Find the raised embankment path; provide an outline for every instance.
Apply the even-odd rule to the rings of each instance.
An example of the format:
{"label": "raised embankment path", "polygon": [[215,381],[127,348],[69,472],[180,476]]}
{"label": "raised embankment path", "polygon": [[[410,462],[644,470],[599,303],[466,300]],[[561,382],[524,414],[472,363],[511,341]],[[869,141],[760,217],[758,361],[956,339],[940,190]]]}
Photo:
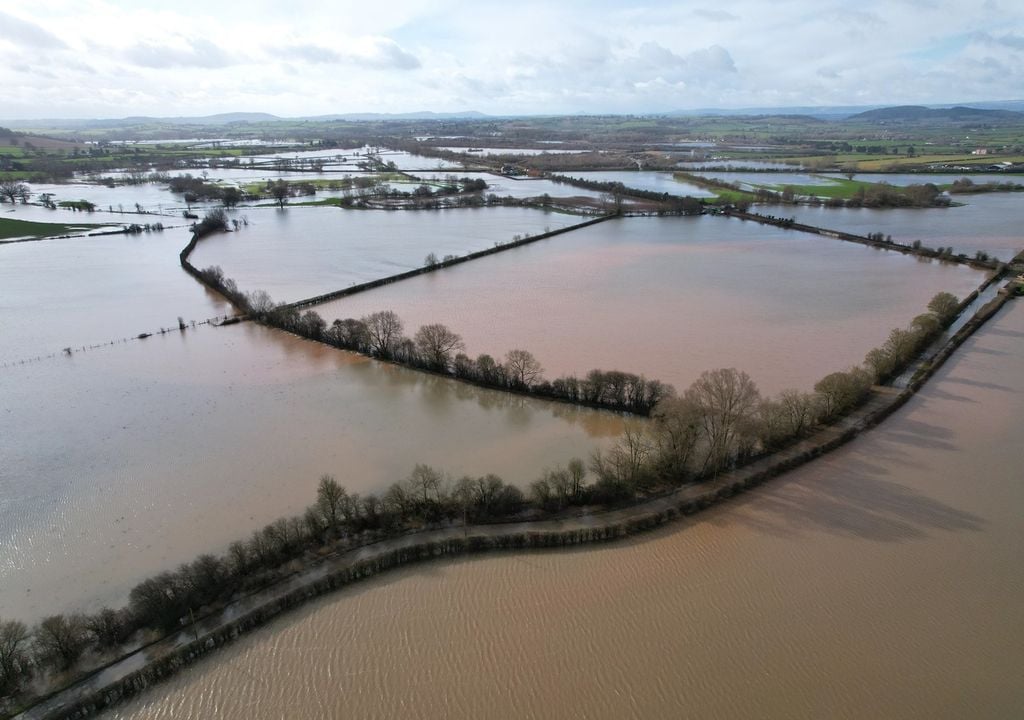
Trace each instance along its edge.
{"label": "raised embankment path", "polygon": [[966,339],[992,317],[1012,296],[1004,288],[957,329],[934,354],[919,360],[906,389],[875,386],[859,409],[785,449],[700,484],[686,486],[617,510],[586,512],[559,519],[469,526],[451,525],[421,530],[355,547],[335,550],[321,561],[201,618],[183,630],[128,654],[21,713],[24,720],[86,718],[139,692],[193,663],[224,644],[311,599],[392,568],[440,557],[496,550],[548,548],[616,540],[646,531],[703,509],[794,468],[840,446],[874,426],[908,401]]}

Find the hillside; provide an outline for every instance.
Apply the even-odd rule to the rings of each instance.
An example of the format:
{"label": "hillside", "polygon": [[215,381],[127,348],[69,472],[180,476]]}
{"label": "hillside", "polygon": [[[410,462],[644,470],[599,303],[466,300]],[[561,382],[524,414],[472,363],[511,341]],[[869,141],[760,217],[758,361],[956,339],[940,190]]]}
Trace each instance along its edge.
{"label": "hillside", "polygon": [[970,122],[1000,123],[1024,121],[1024,113],[1009,110],[995,109],[984,109],[962,106],[947,108],[930,108],[922,106],[898,106],[870,110],[850,116],[847,120],[851,122],[872,122],[877,123],[900,122]]}

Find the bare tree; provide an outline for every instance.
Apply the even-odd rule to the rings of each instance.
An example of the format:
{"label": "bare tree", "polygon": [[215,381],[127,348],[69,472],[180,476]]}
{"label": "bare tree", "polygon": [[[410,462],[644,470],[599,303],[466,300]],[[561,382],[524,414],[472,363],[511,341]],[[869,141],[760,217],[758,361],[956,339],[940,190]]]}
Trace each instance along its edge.
{"label": "bare tree", "polygon": [[403,325],[397,314],[391,310],[375,312],[360,319],[365,327],[371,352],[379,357],[390,358],[401,337]]}
{"label": "bare tree", "polygon": [[341,507],[347,492],[331,475],[326,474],[321,476],[317,490],[317,508],[329,528],[336,531],[339,525],[341,516]]}
{"label": "bare tree", "polygon": [[528,388],[539,378],[544,369],[529,350],[513,349],[506,354],[506,366],[510,382],[515,386],[523,388]]}
{"label": "bare tree", "polygon": [[435,469],[425,464],[416,464],[406,482],[409,494],[424,509],[440,505],[442,497],[442,488],[444,481],[443,475]]}
{"label": "bare tree", "polygon": [[700,439],[703,425],[699,408],[689,400],[677,397],[669,397],[659,401],[651,413],[655,448],[655,466],[662,477],[678,482],[684,480],[690,471],[694,453]]}
{"label": "bare tree", "polygon": [[449,367],[453,353],[464,349],[464,344],[460,335],[452,331],[443,324],[432,324],[421,327],[414,337],[417,350],[422,357],[434,370],[447,371]]}
{"label": "bare tree", "polygon": [[5,198],[11,203],[14,204],[17,198],[28,194],[29,190],[28,186],[24,183],[13,180],[4,180],[0,182],[0,202]]}
{"label": "bare tree", "polygon": [[591,467],[601,482],[607,485],[632,491],[645,488],[651,479],[652,471],[650,460],[654,447],[648,435],[634,425],[626,424],[623,435],[608,452],[595,451],[591,459]]}
{"label": "bare tree", "polygon": [[287,182],[279,178],[276,182],[270,183],[268,189],[270,194],[277,202],[282,210],[290,194],[290,188]]}
{"label": "bare tree", "polygon": [[69,667],[80,657],[88,642],[87,628],[84,616],[80,615],[67,616],[60,614],[44,618],[36,627],[34,634],[34,642],[37,656],[45,662],[50,661],[57,663],[63,670]]}
{"label": "bare tree", "polygon": [[21,680],[27,672],[29,660],[26,650],[27,644],[30,636],[27,628],[22,622],[10,620],[4,621],[0,619],[0,696],[5,696],[18,688]]}
{"label": "bare tree", "polygon": [[573,499],[577,500],[582,497],[583,487],[586,471],[583,460],[579,458],[572,458],[567,465],[567,469],[570,479],[570,494]]}
{"label": "bare tree", "polygon": [[752,417],[760,398],[758,388],[747,374],[732,368],[724,368],[704,372],[685,392],[684,397],[699,410],[703,435],[708,445],[708,451],[701,470],[721,468],[738,448],[742,425]]}
{"label": "bare tree", "polygon": [[855,406],[868,391],[872,383],[871,373],[859,367],[853,367],[849,371],[832,373],[824,377],[813,387],[821,401],[821,408],[823,416],[830,419]]}
{"label": "bare tree", "polygon": [[780,393],[779,401],[786,420],[786,432],[791,437],[797,437],[803,434],[810,426],[816,422],[816,400],[813,394],[801,392],[797,390],[788,389]]}
{"label": "bare tree", "polygon": [[245,299],[250,311],[257,316],[264,316],[271,312],[275,309],[276,305],[271,296],[266,291],[259,289],[246,294]]}
{"label": "bare tree", "polygon": [[115,610],[104,606],[100,611],[86,618],[86,625],[88,630],[96,640],[96,644],[101,648],[111,648],[124,641],[128,626],[124,611]]}

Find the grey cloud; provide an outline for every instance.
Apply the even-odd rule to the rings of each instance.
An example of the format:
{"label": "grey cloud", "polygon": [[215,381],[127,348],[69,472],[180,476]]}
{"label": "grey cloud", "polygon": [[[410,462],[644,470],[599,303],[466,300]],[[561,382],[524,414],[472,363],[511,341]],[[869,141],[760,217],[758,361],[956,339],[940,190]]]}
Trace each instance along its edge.
{"label": "grey cloud", "polygon": [[21,19],[0,11],[0,38],[5,38],[18,45],[41,48],[67,48],[66,44],[50,32],[35,24]]}
{"label": "grey cloud", "polygon": [[187,41],[188,47],[159,46],[140,42],[125,52],[125,57],[137,65],[153,68],[188,67],[213,68],[226,67],[235,63],[230,56],[210,41],[203,39]]}
{"label": "grey cloud", "polygon": [[371,52],[366,54],[356,54],[351,57],[351,61],[368,67],[383,69],[396,69],[409,70],[421,67],[421,63],[417,57],[402,48],[392,40],[383,38],[374,41],[374,46]]}
{"label": "grey cloud", "polygon": [[685,55],[679,55],[657,43],[647,42],[639,47],[638,56],[647,71],[656,72],[667,79],[688,79],[695,76],[732,74],[737,72],[733,58],[723,47],[716,45],[694,51]]}
{"label": "grey cloud", "polygon": [[388,69],[409,70],[421,67],[421,62],[417,57],[402,48],[395,42],[387,38],[371,38],[357,43],[352,48],[340,51],[314,44],[296,44],[274,48],[270,50],[274,55],[291,60],[299,60],[311,64],[349,64],[374,69]]}
{"label": "grey cloud", "polygon": [[727,22],[739,20],[739,17],[733,14],[723,10],[719,10],[697,9],[693,14],[715,22]]}
{"label": "grey cloud", "polygon": [[301,60],[313,64],[323,64],[338,63],[342,61],[342,57],[336,52],[328,48],[310,44],[300,44],[296,45],[291,45],[273,49],[275,55],[292,60]]}
{"label": "grey cloud", "polygon": [[1024,36],[1013,33],[1009,33],[997,36],[986,33],[979,33],[974,37],[987,45],[1008,47],[1015,50],[1024,50]]}

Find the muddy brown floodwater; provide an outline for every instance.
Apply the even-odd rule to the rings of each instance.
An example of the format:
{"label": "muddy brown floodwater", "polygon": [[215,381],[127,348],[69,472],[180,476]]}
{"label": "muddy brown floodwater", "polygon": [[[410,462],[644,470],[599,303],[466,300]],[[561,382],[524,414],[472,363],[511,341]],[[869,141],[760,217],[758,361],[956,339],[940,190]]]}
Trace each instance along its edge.
{"label": "muddy brown floodwater", "polygon": [[442,322],[463,336],[470,356],[485,352],[500,358],[511,348],[527,348],[539,359],[549,378],[571,373],[581,377],[594,368],[632,372],[671,383],[682,391],[705,370],[733,366],[748,372],[763,391],[771,394],[790,387],[808,390],[823,376],[861,362],[867,350],[882,344],[893,327],[905,327],[939,290],[965,296],[984,280],[984,274],[962,266],[935,262],[811,235],[730,219],[706,216],[689,218],[630,218],[606,222],[485,258],[327,303],[315,308],[328,322],[390,308],[402,317],[411,336],[420,325]]}
{"label": "muddy brown floodwater", "polygon": [[228,647],[109,716],[119,718],[439,717],[480,718],[998,718],[1019,717],[1024,703],[1024,565],[1019,561],[1024,537],[1019,449],[1024,441],[1024,303],[1010,305],[960,350],[925,389],[882,426],[827,457],[724,505],[641,539],[606,548],[485,557],[417,566],[380,577],[311,604]]}

